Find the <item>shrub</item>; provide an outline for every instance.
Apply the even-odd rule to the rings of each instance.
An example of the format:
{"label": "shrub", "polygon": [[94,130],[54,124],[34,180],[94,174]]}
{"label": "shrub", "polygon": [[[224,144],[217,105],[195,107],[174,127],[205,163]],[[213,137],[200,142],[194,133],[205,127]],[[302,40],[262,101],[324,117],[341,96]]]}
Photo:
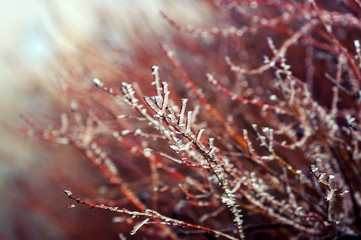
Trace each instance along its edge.
{"label": "shrub", "polygon": [[[207,1],[216,26],[203,28],[185,26],[172,20],[171,16],[163,13],[164,18],[173,29],[167,39],[134,40],[129,58],[125,59],[126,53],[119,53],[119,63],[110,63],[111,51],[103,45],[97,48],[85,47],[80,58],[88,61],[72,63],[67,57],[59,58],[60,66],[68,71],[58,71],[57,76],[63,80],[60,84],[67,98],[70,110],[52,123],[52,129],[41,128],[24,117],[31,127],[31,133],[39,139],[72,146],[80,151],[99,171],[109,183],[106,192],[115,191],[111,199],[82,200],[69,190],[64,191],[73,202],[68,208],[81,204],[114,212],[114,222],[123,222],[132,227],[130,232],[122,231],[118,237],[122,239],[129,235],[171,239],[196,238],[256,239],[262,237],[287,239],[294,237],[301,239],[329,239],[360,235],[361,229],[360,206],[361,146],[360,109],[361,53],[360,40],[360,1],[265,1],[261,0],[229,1]],[[114,201],[124,199],[123,205],[115,206]],[[160,48],[154,46],[154,42],[160,42]],[[89,87],[91,78],[94,86]]]}

